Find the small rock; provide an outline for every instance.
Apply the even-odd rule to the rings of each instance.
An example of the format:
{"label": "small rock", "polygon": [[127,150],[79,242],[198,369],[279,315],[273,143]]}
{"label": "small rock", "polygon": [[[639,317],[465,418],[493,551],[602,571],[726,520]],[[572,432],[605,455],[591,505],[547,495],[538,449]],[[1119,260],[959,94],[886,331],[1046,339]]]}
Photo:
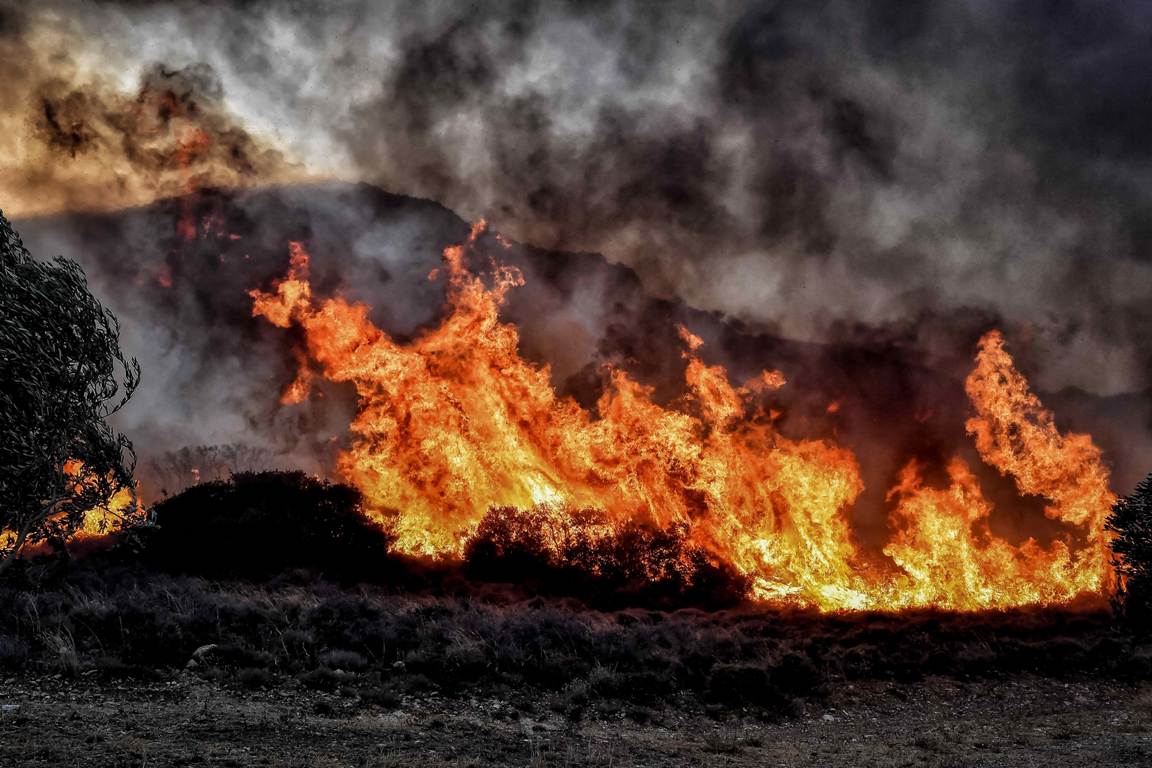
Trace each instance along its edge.
{"label": "small rock", "polygon": [[201,662],[205,661],[206,657],[215,652],[218,647],[218,644],[209,644],[198,647],[193,653],[191,657],[185,666],[186,669],[194,669],[200,666]]}
{"label": "small rock", "polygon": [[191,658],[195,660],[200,660],[206,655],[213,652],[218,648],[218,644],[208,644],[197,648],[193,653]]}
{"label": "small rock", "polygon": [[822,720],[826,722],[834,722],[838,719],[830,713],[826,713],[822,715]]}

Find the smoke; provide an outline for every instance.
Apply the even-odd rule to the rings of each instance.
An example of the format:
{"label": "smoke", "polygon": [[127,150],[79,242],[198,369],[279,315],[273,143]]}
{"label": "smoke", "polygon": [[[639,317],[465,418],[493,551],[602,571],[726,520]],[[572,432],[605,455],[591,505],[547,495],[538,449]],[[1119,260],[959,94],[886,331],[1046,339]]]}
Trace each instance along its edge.
{"label": "smoke", "polygon": [[[172,192],[172,137],[157,174],[125,135],[139,133],[123,107],[158,89],[184,92],[214,119],[206,130],[223,149],[210,162],[217,183],[275,180],[289,157],[308,173],[371,181],[395,192],[435,199],[470,219],[487,215],[496,229],[545,248],[596,251],[636,269],[646,289],[790,338],[855,342],[882,333],[914,346],[927,362],[952,358],[986,324],[1003,325],[1045,390],[1074,386],[1105,393],[1148,388],[1152,361],[1151,256],[1152,12],[1142,4],[1084,0],[924,2],[507,3],[501,4],[340,2],[319,7],[268,2],[85,3],[50,0],[26,11],[4,10],[0,27],[10,84],[1,97],[21,157],[25,178],[4,184],[3,194],[73,208],[102,185],[106,168],[131,166],[116,184]],[[108,108],[112,93],[135,94]]]}
{"label": "smoke", "polygon": [[[354,392],[315,375],[308,400],[285,406],[279,398],[298,374],[300,339],[252,315],[251,288],[269,288],[288,271],[289,241],[303,242],[311,255],[311,277],[317,296],[341,296],[370,305],[372,322],[403,341],[440,322],[444,280],[430,280],[443,248],[468,237],[469,224],[435,203],[383,193],[370,185],[326,184],[228,192],[206,191],[126,211],[64,214],[21,222],[19,229],[33,255],[71,254],[86,268],[93,290],[121,319],[123,348],[139,358],[146,375],[129,406],[116,415],[117,425],[135,441],[146,499],[234,469],[299,468],[330,477],[356,407]],[[866,490],[853,512],[854,529],[863,541],[886,542],[885,492],[911,457],[923,462],[932,483],[948,482],[931,474],[957,453],[982,466],[962,428],[970,407],[962,388],[976,338],[997,319],[977,312],[925,315],[877,329],[859,325],[834,329],[852,344],[812,344],[775,337],[721,315],[648,295],[633,271],[592,254],[571,254],[502,243],[486,235],[471,265],[482,272],[496,259],[521,269],[526,285],[511,291],[501,314],[519,327],[523,355],[549,365],[557,388],[593,409],[605,382],[604,361],[651,385],[660,403],[684,408],[684,361],[677,327],[687,327],[704,340],[703,360],[728,366],[734,381],[746,381],[767,366],[784,370],[789,384],[772,397],[781,432],[792,439],[827,438],[853,451],[860,461]],[[1138,426],[1152,418],[1147,395],[1104,398],[1071,391],[1042,397],[1058,414],[1062,428],[1091,433],[1111,463],[1117,488],[1128,488],[1144,475],[1152,459],[1152,435]],[[1047,524],[1037,501],[1020,498],[1011,480],[983,467],[980,480],[1009,536],[1022,529],[1041,537]],[[196,222],[196,237],[186,239],[183,221]],[[1027,525],[1011,527],[1019,516]]]}
{"label": "smoke", "polygon": [[12,9],[0,9],[0,50],[5,62],[5,82],[0,102],[2,190],[7,208],[24,215],[65,210],[122,208],[188,192],[203,186],[239,186],[288,180],[304,175],[277,149],[251,135],[223,103],[223,86],[213,68],[200,62],[173,69],[156,62],[131,67],[136,76],[130,90],[124,90],[112,77],[68,51],[76,41],[54,29],[29,28],[27,19]]}

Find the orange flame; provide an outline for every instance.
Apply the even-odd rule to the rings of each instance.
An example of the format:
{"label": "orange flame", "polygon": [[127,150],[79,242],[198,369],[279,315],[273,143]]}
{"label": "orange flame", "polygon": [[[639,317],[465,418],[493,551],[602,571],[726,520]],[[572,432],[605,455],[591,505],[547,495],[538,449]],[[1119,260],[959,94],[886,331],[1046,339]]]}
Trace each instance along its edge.
{"label": "orange flame", "polygon": [[[1067,524],[1067,536],[1044,548],[1031,539],[1018,546],[995,536],[987,526],[991,509],[970,469],[958,458],[950,463],[948,489],[925,488],[915,463],[909,464],[888,497],[895,500],[892,537],[882,557],[865,555],[854,542],[847,514],[864,488],[853,453],[824,440],[791,440],[773,428],[778,413],[766,407],[761,396],[786,384],[783,374],[769,370],[742,386],[734,386],[723,366],[708,366],[696,355],[703,341],[683,327],[686,396],[676,409],[656,404],[649,389],[618,369],[608,369],[608,385],[593,413],[553,391],[548,367],[531,364],[518,355],[518,329],[497,317],[506,292],[524,281],[514,268],[496,266],[491,287],[464,266],[465,249],[485,230],[480,221],[466,244],[445,249],[443,271],[448,280],[447,311],[441,325],[403,345],[372,324],[367,307],[338,298],[315,300],[307,276],[308,256],[297,242],[292,244],[292,267],[273,292],[253,291],[254,313],[278,326],[302,328],[307,356],[329,380],[354,384],[360,401],[351,447],[339,457],[338,471],[361,490],[374,513],[393,528],[402,551],[432,555],[457,554],[490,507],[535,507],[553,518],[573,520],[570,510],[601,509],[610,526],[632,520],[685,527],[693,541],[751,578],[757,597],[834,610],[927,607],[967,610],[1068,602],[1082,595],[1103,595],[1112,587],[1102,523],[1113,500],[1100,454],[1087,435],[1060,435],[993,332],[982,339],[975,368],[965,386],[977,414],[967,424],[983,460],[1014,479],[1021,492],[1049,499],[1048,515]],[[301,392],[294,382],[284,399],[294,403]]]}
{"label": "orange flame", "polygon": [[[122,487],[113,492],[105,503],[85,511],[81,525],[72,536],[77,539],[89,538],[109,533],[139,513],[139,498],[140,490],[138,482],[136,487]],[[76,494],[82,492],[84,464],[78,460],[70,459],[63,466],[64,473],[74,481]]]}

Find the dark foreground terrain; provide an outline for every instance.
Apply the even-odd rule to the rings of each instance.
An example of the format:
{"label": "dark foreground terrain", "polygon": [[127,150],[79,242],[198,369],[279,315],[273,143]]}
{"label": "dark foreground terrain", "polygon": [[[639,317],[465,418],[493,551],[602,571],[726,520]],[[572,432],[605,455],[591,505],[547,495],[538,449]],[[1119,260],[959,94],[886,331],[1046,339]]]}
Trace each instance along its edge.
{"label": "dark foreground terrain", "polygon": [[935,614],[830,616],[747,605],[715,610],[636,607],[598,610],[572,598],[526,596],[505,585],[441,584],[435,592],[400,592],[378,585],[338,585],[299,572],[261,583],[168,574],[132,567],[82,565],[34,587],[14,579],[0,585],[0,766],[518,766],[1035,766],[1152,766],[1152,645],[1125,632],[1107,612],[1031,611],[967,616]]}
{"label": "dark foreground terrain", "polygon": [[156,506],[153,524],[57,552],[24,559],[0,578],[0,766],[191,766],[711,766],[1152,766],[1152,642],[1130,610],[1122,621],[1103,605],[981,613],[826,614],[751,603],[735,574],[702,558],[677,534],[632,528],[600,543],[576,542],[557,559],[541,542],[533,517],[493,510],[458,563],[428,564],[391,555],[386,534],[361,517],[354,491],[293,474],[265,473],[205,484]]}
{"label": "dark foreground terrain", "polygon": [[1152,686],[1091,679],[1056,680],[1021,674],[1004,681],[965,681],[934,677],[915,683],[850,683],[839,686],[821,704],[805,706],[795,716],[772,722],[740,708],[719,718],[673,705],[610,712],[600,710],[578,720],[551,710],[547,694],[534,693],[517,705],[504,698],[407,694],[391,709],[364,708],[348,697],[288,685],[267,691],[243,691],[183,672],[159,682],[105,682],[95,673],[71,680],[31,675],[5,679],[0,697],[0,766],[289,766],[331,768],[338,766],[716,766],[1125,766],[1152,765]]}

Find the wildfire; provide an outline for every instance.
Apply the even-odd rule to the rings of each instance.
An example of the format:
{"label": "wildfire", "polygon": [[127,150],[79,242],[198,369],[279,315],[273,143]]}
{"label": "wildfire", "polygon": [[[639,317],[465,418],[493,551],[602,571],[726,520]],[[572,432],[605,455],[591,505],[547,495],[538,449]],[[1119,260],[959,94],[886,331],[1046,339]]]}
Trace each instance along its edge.
{"label": "wildfire", "polygon": [[1030,539],[1017,546],[996,536],[988,526],[991,508],[970,468],[959,457],[951,460],[948,488],[925,487],[917,463],[909,463],[890,493],[892,536],[881,557],[862,552],[853,539],[848,513],[863,489],[858,462],[849,450],[824,440],[793,440],[777,432],[764,395],[786,385],[784,374],[771,370],[737,386],[722,366],[707,366],[698,356],[702,341],[683,328],[686,396],[673,409],[654,402],[651,389],[616,369],[607,369],[608,383],[593,412],[554,392],[548,369],[520,358],[518,330],[498,317],[503,298],[524,280],[513,268],[495,266],[491,286],[465,268],[465,251],[484,229],[483,221],[473,228],[469,243],[444,250],[448,308],[440,326],[403,345],[371,323],[367,307],[338,298],[316,299],[308,281],[308,254],[293,242],[291,270],[272,292],[253,291],[253,313],[280,327],[300,327],[306,343],[299,376],[284,394],[284,403],[305,398],[312,364],[331,381],[353,383],[360,399],[351,446],[338,460],[341,474],[362,491],[373,512],[394,529],[400,550],[429,555],[457,554],[491,507],[537,508],[553,518],[569,516],[569,510],[601,509],[609,526],[634,521],[686,528],[693,542],[752,578],[757,596],[830,610],[930,607],[969,610],[1067,602],[1085,594],[1104,595],[1112,586],[1103,521],[1114,499],[1099,451],[1086,435],[1060,434],[1006,351],[999,333],[985,335],[965,387],[976,413],[966,425],[983,460],[1014,480],[1020,492],[1048,499],[1047,515],[1066,524],[1066,536],[1045,547]]}
{"label": "wildfire", "polygon": [[[104,502],[84,511],[82,523],[73,535],[76,540],[104,535],[116,529],[127,520],[139,513],[139,485],[135,487],[119,487]],[[83,463],[75,459],[65,462],[63,469],[73,486],[74,493],[80,495],[90,488],[98,488],[97,481],[86,475]]]}

